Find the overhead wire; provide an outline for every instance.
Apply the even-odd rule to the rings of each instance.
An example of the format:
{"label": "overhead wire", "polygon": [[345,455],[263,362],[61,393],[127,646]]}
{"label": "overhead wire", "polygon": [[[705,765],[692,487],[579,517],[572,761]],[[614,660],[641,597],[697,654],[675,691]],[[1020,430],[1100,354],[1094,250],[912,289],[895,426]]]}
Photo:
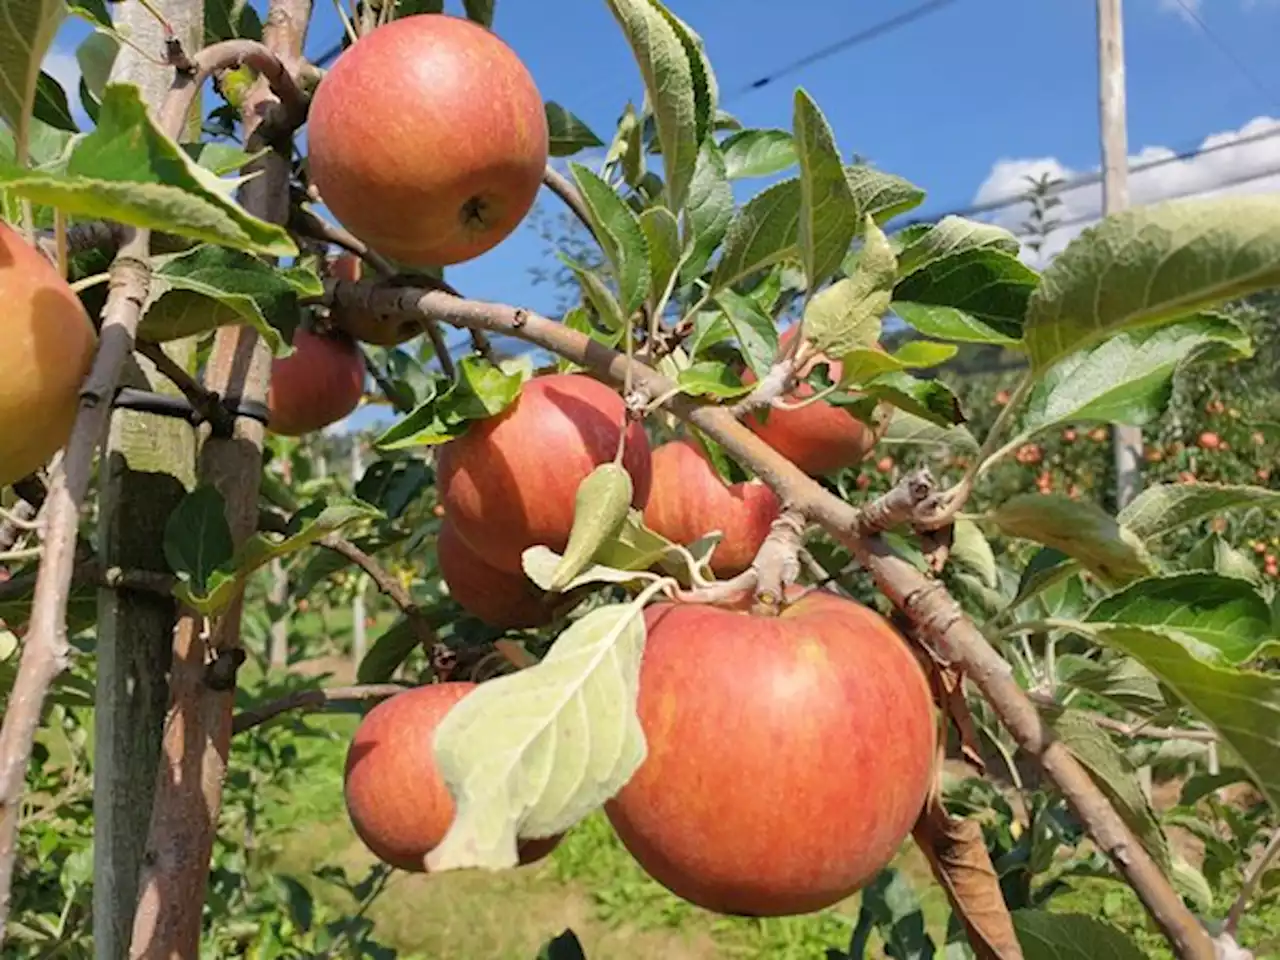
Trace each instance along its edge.
{"label": "overhead wire", "polygon": [[1200,31],[1234,66],[1239,73],[1273,106],[1280,103],[1280,96],[1257,76],[1245,63],[1207,24],[1192,5],[1183,0],[1173,0]]}

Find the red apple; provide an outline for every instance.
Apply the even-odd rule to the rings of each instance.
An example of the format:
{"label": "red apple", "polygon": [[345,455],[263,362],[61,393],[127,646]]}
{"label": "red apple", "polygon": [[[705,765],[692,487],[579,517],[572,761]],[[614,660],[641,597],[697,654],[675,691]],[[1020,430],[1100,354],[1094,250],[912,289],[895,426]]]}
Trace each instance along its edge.
{"label": "red apple", "polygon": [[550,146],[543,100],[528,70],[512,50],[492,32],[468,20],[436,13],[400,18],[367,34],[341,55],[318,86],[310,108],[308,130],[310,177],[332,214],[353,233],[385,255],[414,266],[440,266],[470,260],[492,248],[511,233],[530,210],[539,189]]}
{"label": "red apple", "polygon": [[450,522],[441,525],[437,541],[437,556],[441,576],[449,588],[450,596],[467,611],[489,625],[501,628],[539,627],[551,621],[553,612],[542,603],[543,595],[523,573],[511,573],[498,570],[484,561],[458,535]]}
{"label": "red apple", "polygon": [[1219,449],[1222,445],[1221,439],[1217,433],[1210,431],[1203,431],[1198,438],[1198,443],[1200,447],[1209,450]]}
{"label": "red apple", "polygon": [[[571,530],[578,486],[595,467],[614,459],[626,411],[621,396],[600,382],[579,374],[553,374],[526,381],[518,399],[499,415],[471,423],[465,434],[443,446],[438,459],[437,484],[446,512],[459,535],[490,565],[511,573],[522,573],[521,556],[524,550],[539,543],[563,552]],[[628,424],[622,463],[634,482],[633,506],[642,509],[650,496],[651,460],[648,441],[640,422]]]}
{"label": "red apple", "polygon": [[97,345],[97,334],[81,302],[49,261],[14,229],[0,221],[0,445],[0,488],[14,482],[43,466],[69,439],[79,407],[79,389],[90,371]]}
{"label": "red apple", "polygon": [[771,489],[758,479],[727,485],[694,442],[679,439],[658,447],[652,454],[653,487],[643,515],[646,525],[671,541],[687,545],[716,529],[724,533],[711,558],[711,569],[718,577],[732,577],[750,566],[780,509],[779,501]]}
{"label": "red apple", "polygon": [[[745,420],[746,425],[763,440],[806,473],[815,476],[830,474],[863,461],[875,445],[877,438],[873,429],[844,410],[822,400],[798,409],[769,408],[767,415],[753,414]],[[790,402],[813,396],[814,388],[802,382],[784,398]],[[780,337],[780,347],[785,347],[794,337],[799,327],[794,325]],[[829,375],[834,379],[841,377],[843,367],[837,362],[829,362]],[[748,370],[743,377],[744,383],[752,382],[754,378]],[[803,376],[815,365],[812,361],[802,372]]]}
{"label": "red apple", "polygon": [[358,405],[363,392],[365,368],[356,344],[344,334],[323,334],[299,328],[293,338],[294,351],[290,356],[273,360],[269,390],[270,430],[278,435],[297,436],[316,431],[349,415]]}
{"label": "red apple", "polygon": [[[442,841],[452,823],[457,808],[435,762],[433,738],[437,728],[452,707],[478,686],[467,682],[447,682],[406,690],[378,704],[366,715],[358,727],[347,754],[344,778],[344,796],[349,816],[356,833],[372,853],[387,864],[407,871],[427,872],[424,857]],[[521,864],[532,863],[546,856],[559,842],[560,836],[522,841],[518,848]]]}
{"label": "red apple", "polygon": [[934,778],[936,721],[929,685],[914,655],[890,625],[874,611],[828,592],[815,591],[790,604],[775,618],[707,605],[654,604],[645,611],[648,634],[641,669],[638,709],[649,750],[640,768],[604,809],[623,844],[650,875],[682,899],[721,914],[775,916],[818,911],[856,892],[892,860],[914,824]]}
{"label": "red apple", "polygon": [[[377,313],[334,306],[329,312],[333,325],[358,341],[386,347],[396,346],[415,338],[423,332],[421,324],[411,318],[382,316]],[[360,281],[362,274],[362,260],[353,254],[341,254],[329,264],[328,272],[335,279],[350,282]]]}

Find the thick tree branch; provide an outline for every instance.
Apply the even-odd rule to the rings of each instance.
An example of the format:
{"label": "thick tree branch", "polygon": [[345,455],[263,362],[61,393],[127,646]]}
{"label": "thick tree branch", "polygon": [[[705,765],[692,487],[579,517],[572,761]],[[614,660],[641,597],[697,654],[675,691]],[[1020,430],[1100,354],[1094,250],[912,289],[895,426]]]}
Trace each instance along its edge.
{"label": "thick tree branch", "polygon": [[283,713],[296,710],[309,712],[321,709],[330,704],[359,702],[388,698],[412,688],[399,684],[372,684],[343,687],[303,690],[292,693],[280,699],[242,711],[235,716],[232,728],[233,735],[245,732]]}
{"label": "thick tree branch", "polygon": [[[912,620],[922,641],[934,649],[940,661],[960,665],[986,697],[1020,746],[1059,787],[1091,835],[1133,887],[1180,956],[1194,960],[1213,960],[1215,950],[1206,931],[1184,904],[1163,873],[1083,767],[1062,743],[1055,740],[1032,702],[1014,680],[1009,667],[940,583],[928,578],[890,548],[880,536],[864,536],[863,512],[833,495],[740,423],[730,410],[676,394],[667,402],[673,412],[703,430],[777,492],[783,508],[799,511],[849,548],[873,577],[880,591]],[[380,290],[363,285],[346,285],[343,297],[388,313],[427,317],[459,326],[517,337],[556,353],[615,383],[623,383],[628,362],[624,356],[579,332],[528,311],[504,305],[462,300],[422,289]],[[654,398],[673,394],[672,381],[637,363],[631,373],[633,386]]]}
{"label": "thick tree branch", "polygon": [[[229,750],[236,667],[242,660],[240,625],[243,597],[240,592],[209,630],[195,612],[185,611],[176,629],[170,682],[171,708],[165,729],[130,950],[132,960],[162,960],[197,956],[210,857],[222,799],[222,785]],[[249,65],[261,77],[246,96],[242,112],[248,151],[261,154],[248,172],[258,174],[240,190],[241,205],[263,220],[284,225],[289,219],[292,142],[288,135],[305,117],[305,99],[291,77],[298,66],[311,9],[310,0],[270,0],[262,44],[235,40],[209,49],[228,48],[236,58],[223,66]],[[234,543],[240,544],[256,530],[264,432],[262,423],[244,417],[236,419],[229,435],[207,437],[200,454],[201,479],[222,492]],[[251,327],[239,326],[219,329],[205,375],[208,388],[220,396],[251,403],[266,402],[272,354]]]}

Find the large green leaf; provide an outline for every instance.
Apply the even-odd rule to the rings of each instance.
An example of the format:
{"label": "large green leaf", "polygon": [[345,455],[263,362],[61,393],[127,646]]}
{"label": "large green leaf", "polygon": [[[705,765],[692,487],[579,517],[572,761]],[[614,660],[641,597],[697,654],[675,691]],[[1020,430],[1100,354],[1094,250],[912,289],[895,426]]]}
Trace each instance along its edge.
{"label": "large green leaf", "polygon": [[893,867],[886,867],[880,871],[861,893],[859,912],[852,936],[849,957],[861,959],[866,957],[872,931],[878,933],[884,944],[884,956],[896,960],[933,960],[935,955],[933,942],[926,929],[925,918],[918,896],[907,876]]}
{"label": "large green leaf", "polygon": [[1215,359],[1247,357],[1252,351],[1248,336],[1230,319],[1213,315],[1202,315],[1167,326],[1122,332],[1092,347],[1066,356],[1042,372],[1025,405],[1019,430],[1022,437],[1066,422],[1098,422],[1143,425],[1159,417],[1166,409],[1172,393],[1173,374],[1184,365],[1210,352]]}
{"label": "large green leaf", "polygon": [[79,128],[72,114],[66,93],[56,79],[47,73],[41,72],[38,79],[32,114],[36,119],[53,127],[73,133],[79,132]]}
{"label": "large green leaf", "polygon": [[724,239],[721,256],[713,273],[711,284],[713,290],[721,289],[757,271],[797,253],[801,198],[801,187],[799,178],[791,178],[773,185],[755,196],[742,207],[730,224]]}
{"label": "large green leaf", "polygon": [[741,295],[727,289],[717,295],[716,300],[747,364],[757,377],[763,377],[775,361],[779,341],[777,328],[773,320],[753,298]]}
{"label": "large green leaf", "polygon": [[440,771],[457,804],[457,813],[448,833],[426,859],[431,870],[482,867],[499,869],[516,865],[518,836],[550,836],[568,829],[616,793],[627,782],[646,757],[646,743],[636,713],[640,666],[646,634],[642,613],[637,603],[599,607],[580,619],[559,636],[546,657],[536,666],[483,683],[450,711],[435,733],[435,754]]}
{"label": "large green leaf", "polygon": [[1010,499],[985,516],[1006,535],[1033,541],[1055,548],[1072,557],[1105,582],[1119,586],[1154,573],[1154,563],[1137,535],[1094,504],[1057,495],[1024,494]]}
{"label": "large green leaf", "polygon": [[167,259],[153,275],[149,301],[138,332],[141,338],[160,342],[182,339],[225,325],[246,323],[256,329],[277,356],[288,353],[288,342],[301,315],[299,297],[315,297],[323,293],[323,284],[315,273],[304,267],[281,269],[242,252],[215,246],[203,246]]}
{"label": "large green leaf", "polygon": [[65,0],[0,0],[0,73],[0,118],[14,130],[23,130],[28,121],[41,74],[40,66],[67,12]]}
{"label": "large green leaf", "polygon": [[166,522],[163,549],[170,568],[188,588],[202,592],[214,577],[217,571],[233,557],[234,545],[226,511],[226,503],[220,492],[211,485],[201,485],[183,497]]}
{"label": "large green leaf", "polygon": [[942,426],[904,410],[895,410],[880,442],[886,445],[914,446],[928,450],[953,450],[972,454],[977,453],[979,446],[972,434],[962,426]]}
{"label": "large green leaf", "polygon": [[1104,642],[1136,658],[1172,690],[1187,707],[1215,730],[1224,741],[1235,750],[1275,810],[1280,810],[1280,676],[1214,665],[1197,658],[1193,652],[1198,645],[1193,638],[1183,638],[1175,631],[1160,632],[1128,627],[1107,627],[1097,633]]}
{"label": "large green leaf", "polygon": [[383,683],[389,681],[397,669],[419,645],[418,637],[411,623],[402,616],[383,632],[374,642],[357,667],[357,682],[361,684]]}
{"label": "large green leaf", "polygon": [[1088,713],[1068,709],[1060,711],[1046,711],[1055,736],[1065,744],[1083,765],[1151,855],[1167,873],[1172,867],[1168,842],[1148,801],[1135,768],[1105,731],[1096,724]]}
{"label": "large green leaf", "polygon": [[839,268],[861,224],[858,207],[846,176],[838,148],[828,122],[817,105],[803,88],[797,88],[794,99],[793,127],[800,168],[800,198],[798,242],[810,290],[815,290]]}
{"label": "large green leaf", "polygon": [[932,368],[953,358],[958,351],[954,345],[917,340],[907,342],[892,354],[873,347],[860,347],[842,355],[840,359],[842,367],[841,385],[847,388],[851,386],[861,386],[888,372],[900,372],[908,370]]}
{"label": "large green leaf", "polygon": [[[250,575],[273,560],[298,552],[326,536],[358,522],[376,519],[382,515],[375,508],[356,500],[339,499],[328,502],[320,509],[301,515],[284,536],[259,532],[250,537],[231,557],[224,559],[211,571],[201,567],[198,577],[194,572],[175,570],[181,580],[174,594],[183,602],[207,616],[212,616],[227,606]],[[166,553],[168,557],[169,532],[166,528]]]}
{"label": "large green leaf", "polygon": [[604,145],[595,133],[580,119],[558,103],[549,101],[544,104],[549,133],[549,151],[551,156],[570,156],[583,150]]}
{"label": "large green leaf", "polygon": [[879,343],[883,316],[889,305],[889,295],[896,273],[896,260],[885,236],[874,223],[870,221],[868,235],[856,271],[814,294],[806,306],[803,318],[804,336],[821,352],[831,357],[842,357],[854,350],[873,350]]}
{"label": "large green leaf", "polygon": [[726,175],[724,158],[713,140],[709,139],[703,143],[697,159],[684,216],[684,243],[688,253],[680,273],[681,282],[687,284],[702,275],[734,218],[734,200],[732,188]]}
{"label": "large green leaf", "polygon": [[110,74],[119,50],[120,43],[113,34],[103,31],[94,31],[76,48],[76,58],[85,87],[95,100],[100,100],[104,90],[110,79]]}
{"label": "large green leaf", "polygon": [[699,99],[695,84],[695,69],[689,58],[679,27],[673,24],[674,18],[658,0],[608,0],[608,5],[625,33],[643,77],[651,106],[663,157],[668,208],[677,213],[683,208],[699,148]]}
{"label": "large green leaf", "polygon": [[929,336],[966,342],[1005,342],[1019,338],[1028,301],[1038,282],[1038,275],[1016,257],[995,246],[966,249],[930,260],[900,280],[893,289],[894,310],[907,322]]}
{"label": "large green leaf", "polygon": [[1024,960],[1145,960],[1140,948],[1119,929],[1093,916],[1024,909],[1012,913],[1013,922],[1023,953]]}
{"label": "large green leaf", "polygon": [[649,291],[650,273],[648,245],[636,214],[607,183],[586,167],[572,162],[569,167],[577,184],[596,235],[612,265],[624,313],[627,317],[640,307]]}
{"label": "large green leaf", "polygon": [[789,169],[798,163],[796,145],[791,133],[783,130],[769,129],[748,129],[737,132],[725,139],[721,145],[725,161],[726,175],[731,179],[768,176]]}
{"label": "large green leaf", "polygon": [[286,230],[250,215],[229,196],[235,182],[219,180],[198,165],[154,125],[134,85],[112,84],[105,89],[97,128],[77,143],[70,156],[65,172],[23,170],[9,164],[0,164],[0,188],[69,213],[90,218],[102,218],[255,253],[285,256],[296,254],[297,249]]}
{"label": "large green leaf", "polygon": [[1257,487],[1219,485],[1197,483],[1193,484],[1164,484],[1148,487],[1119,513],[1118,520],[1144,541],[1150,541],[1209,518],[1219,516],[1231,511],[1257,509],[1270,512],[1280,506],[1280,492]]}
{"label": "large green leaf", "polygon": [[402,419],[385,431],[376,442],[380,448],[390,450],[442,444],[464,432],[470,420],[483,419],[499,414],[518,399],[524,379],[519,373],[509,373],[480,357],[469,356],[460,360],[458,381],[443,393],[429,396]]}
{"label": "large green leaf", "polygon": [[942,428],[949,428],[966,421],[958,400],[951,388],[940,380],[916,378],[904,371],[896,370],[881,374],[859,388],[866,401],[883,402],[920,417]]}
{"label": "large green leaf", "polygon": [[1024,337],[1034,366],[1042,368],[1117,331],[1162,323],[1264,289],[1280,285],[1280,195],[1265,194],[1177,200],[1115,213],[1075,238],[1044,273],[1043,282],[1028,304]]}
{"label": "large green leaf", "polygon": [[1157,680],[1148,670],[1136,661],[1126,656],[1115,655],[1104,661],[1097,661],[1078,654],[1064,654],[1057,657],[1057,679],[1060,684],[1092,694],[1114,704],[1121,709],[1147,716],[1166,706]]}
{"label": "large green leaf", "polygon": [[923,201],[925,194],[920,188],[902,178],[863,164],[845,165],[845,177],[855,201],[855,231],[861,231],[865,216],[871,216],[876,223],[882,225],[892,218],[910,210]]}
{"label": "large green leaf", "polygon": [[921,231],[898,254],[899,275],[904,277],[936,261],[973,250],[990,248],[1015,257],[1021,252],[1017,237],[1001,227],[949,214],[937,223]]}
{"label": "large green leaf", "polygon": [[1203,573],[1189,573],[1140,580],[1098,602],[1085,617],[1091,623],[1105,622],[1127,627],[1176,630],[1198,642],[1197,655],[1202,660],[1236,665],[1251,659],[1262,645],[1275,637],[1270,608],[1265,599],[1246,580]]}
{"label": "large green leaf", "polygon": [[678,222],[674,215],[664,207],[652,207],[642,212],[639,221],[647,246],[650,272],[649,295],[651,309],[656,309],[658,304],[666,296],[681,265],[681,248]]}

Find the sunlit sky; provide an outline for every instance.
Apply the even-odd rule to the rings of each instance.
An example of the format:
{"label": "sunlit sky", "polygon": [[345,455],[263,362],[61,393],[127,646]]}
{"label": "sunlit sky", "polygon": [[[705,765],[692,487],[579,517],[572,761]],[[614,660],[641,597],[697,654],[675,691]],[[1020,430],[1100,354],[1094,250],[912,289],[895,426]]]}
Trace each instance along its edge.
{"label": "sunlit sky", "polygon": [[[824,109],[845,155],[856,153],[928,190],[927,200],[917,214],[938,215],[984,200],[1019,193],[1025,173],[1052,172],[1066,177],[1096,168],[1098,160],[1095,4],[1089,0],[953,0],[900,29],[873,38],[753,90],[749,85],[830,44],[920,5],[920,0],[808,0],[782,5],[773,0],[670,0],[670,7],[703,36],[720,83],[724,106],[749,126],[790,127],[793,88],[802,84]],[[1129,151],[1138,160],[1266,129],[1280,119],[1280,0],[1125,0]],[[497,0],[496,30],[527,63],[544,96],[571,109],[606,140],[628,99],[638,104],[644,92],[630,52],[604,0]],[[1142,173],[1132,179],[1135,202],[1196,191],[1256,173],[1274,173],[1232,189],[1280,191],[1280,136]],[[545,247],[529,225],[479,260],[448,270],[449,280],[469,295],[547,310],[555,303],[551,289],[531,286],[529,267],[548,263]],[[73,19],[61,31],[47,66],[72,91],[78,78],[74,50],[89,28]],[[314,57],[336,43],[340,30],[331,0],[319,0],[306,50]],[[1087,213],[1098,207],[1096,189],[1082,189],[1066,196],[1067,213]],[[360,411],[350,425],[366,424],[374,411]],[[1020,212],[1006,211],[1005,224],[1016,228]],[[760,185],[747,181],[739,192],[744,197]],[[449,0],[448,10],[460,12],[461,0]]]}

